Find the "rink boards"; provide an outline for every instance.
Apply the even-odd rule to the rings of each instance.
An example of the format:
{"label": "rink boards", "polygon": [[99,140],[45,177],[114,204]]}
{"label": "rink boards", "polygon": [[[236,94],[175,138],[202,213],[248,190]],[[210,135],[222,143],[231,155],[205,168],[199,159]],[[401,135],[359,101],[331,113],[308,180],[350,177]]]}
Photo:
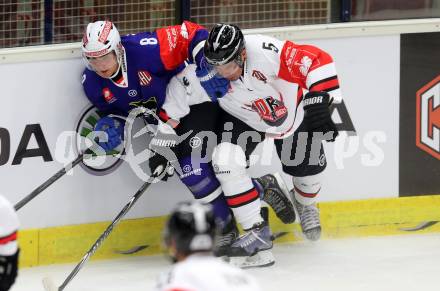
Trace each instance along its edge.
{"label": "rink boards", "polygon": [[[325,202],[319,203],[323,232],[322,239],[333,239],[351,237],[359,237],[436,232],[440,232],[440,196],[430,196],[344,201],[340,202]],[[19,241],[21,248],[21,266],[33,266],[60,263],[76,262],[86,253],[106,228],[110,222],[97,223],[30,230],[24,230],[20,232]],[[119,225],[91,259],[109,259],[127,256],[116,252],[129,250],[139,246],[149,246],[145,249],[130,255],[151,255],[165,252],[161,248],[162,229],[166,216],[125,220]],[[275,242],[291,242],[303,240],[299,223],[284,225],[271,210],[269,221],[274,234],[281,235]]]}

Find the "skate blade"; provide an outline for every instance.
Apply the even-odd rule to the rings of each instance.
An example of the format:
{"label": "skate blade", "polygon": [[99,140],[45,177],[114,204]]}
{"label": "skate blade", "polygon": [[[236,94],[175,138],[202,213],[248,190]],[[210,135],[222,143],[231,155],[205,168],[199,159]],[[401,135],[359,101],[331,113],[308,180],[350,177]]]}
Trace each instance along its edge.
{"label": "skate blade", "polygon": [[314,242],[319,240],[321,236],[321,227],[317,228],[315,228],[308,231],[305,231],[303,234],[305,238],[309,241],[310,241]]}
{"label": "skate blade", "polygon": [[271,250],[264,250],[266,251],[261,251],[256,254],[252,256],[244,257],[230,257],[230,264],[243,269],[249,268],[264,267],[270,266],[274,264],[275,260]]}

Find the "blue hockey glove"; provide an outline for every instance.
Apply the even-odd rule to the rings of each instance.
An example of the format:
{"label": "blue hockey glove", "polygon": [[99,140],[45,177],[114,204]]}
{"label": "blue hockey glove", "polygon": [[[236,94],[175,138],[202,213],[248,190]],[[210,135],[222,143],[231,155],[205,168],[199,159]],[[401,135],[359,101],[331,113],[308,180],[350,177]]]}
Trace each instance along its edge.
{"label": "blue hockey glove", "polygon": [[106,142],[97,140],[97,143],[107,152],[112,150],[119,146],[122,142],[124,131],[123,124],[111,117],[106,116],[98,120],[97,124],[95,126],[94,131],[101,131],[106,133],[108,138]]}
{"label": "blue hockey glove", "polygon": [[223,97],[227,92],[229,87],[230,81],[218,75],[214,68],[210,65],[206,63],[206,62],[203,58],[199,66],[197,66],[196,75],[199,79],[202,86],[213,101],[217,101],[217,99]]}

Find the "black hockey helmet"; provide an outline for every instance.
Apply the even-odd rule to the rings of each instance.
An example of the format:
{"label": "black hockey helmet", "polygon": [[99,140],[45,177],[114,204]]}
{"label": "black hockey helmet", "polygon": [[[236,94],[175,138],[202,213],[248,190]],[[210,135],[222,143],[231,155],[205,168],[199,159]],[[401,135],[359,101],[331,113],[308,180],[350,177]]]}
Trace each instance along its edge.
{"label": "black hockey helmet", "polygon": [[238,59],[240,67],[242,62],[240,58],[240,55],[245,46],[245,40],[242,32],[238,26],[232,24],[228,24],[218,23],[212,29],[209,34],[208,38],[205,43],[204,50],[204,54],[206,59],[209,64],[214,65],[222,65]]}
{"label": "black hockey helmet", "polygon": [[176,207],[170,215],[166,224],[164,234],[164,239],[165,245],[169,248],[173,241],[178,253],[185,254],[202,251],[210,251],[213,249],[215,236],[217,232],[217,226],[212,207],[211,205],[204,205],[197,202],[183,202]]}

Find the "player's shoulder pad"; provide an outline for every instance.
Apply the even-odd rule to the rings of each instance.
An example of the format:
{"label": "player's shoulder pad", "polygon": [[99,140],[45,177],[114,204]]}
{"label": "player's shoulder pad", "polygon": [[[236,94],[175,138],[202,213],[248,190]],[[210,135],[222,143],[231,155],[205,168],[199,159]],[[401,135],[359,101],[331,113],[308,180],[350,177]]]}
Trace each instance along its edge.
{"label": "player's shoulder pad", "polygon": [[163,65],[161,60],[160,47],[156,32],[141,32],[141,33],[126,35],[121,38],[122,45],[123,45],[126,52],[127,62],[135,63],[137,68],[145,68],[152,73],[157,72],[161,72],[163,69]]}
{"label": "player's shoulder pad", "polygon": [[138,49],[142,49],[146,50],[153,49],[158,45],[158,41],[155,32],[140,32],[140,33],[124,35],[121,38],[121,42],[126,50]]}

